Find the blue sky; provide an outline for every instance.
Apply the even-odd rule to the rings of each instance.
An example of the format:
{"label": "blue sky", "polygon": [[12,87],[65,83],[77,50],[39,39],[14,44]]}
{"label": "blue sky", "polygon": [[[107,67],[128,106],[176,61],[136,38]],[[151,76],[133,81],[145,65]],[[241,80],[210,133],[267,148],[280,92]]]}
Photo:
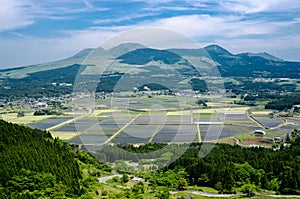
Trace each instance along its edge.
{"label": "blue sky", "polygon": [[147,1],[139,0],[45,0],[1,0],[0,13],[0,68],[13,67],[46,62],[68,57],[85,48],[96,47],[105,39],[124,31],[147,27],[157,27],[169,29],[178,32],[194,39],[202,46],[214,43],[222,46],[234,53],[238,53],[247,51],[254,52],[268,52],[286,60],[300,60],[300,0],[265,0],[261,1],[253,0],[151,0]]}

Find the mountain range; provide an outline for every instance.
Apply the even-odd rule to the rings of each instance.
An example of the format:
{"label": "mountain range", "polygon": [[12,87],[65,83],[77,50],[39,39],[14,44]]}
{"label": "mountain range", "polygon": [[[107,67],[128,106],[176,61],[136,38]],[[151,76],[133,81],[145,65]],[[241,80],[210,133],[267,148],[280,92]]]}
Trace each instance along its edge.
{"label": "mountain range", "polygon": [[131,90],[135,87],[141,88],[144,85],[156,83],[167,87],[176,85],[176,89],[184,89],[198,78],[209,77],[240,77],[283,78],[291,78],[298,79],[300,74],[300,62],[291,62],[283,60],[267,53],[249,53],[233,54],[227,50],[217,45],[212,45],[199,49],[172,49],[164,50],[148,48],[142,45],[134,43],[126,43],[107,50],[100,48],[93,49],[93,48],[83,50],[71,57],[62,60],[41,64],[8,69],[0,70],[0,96],[12,95],[18,93],[24,95],[26,90],[30,90],[30,93],[44,95],[45,92],[52,93],[71,93],[73,84],[78,76],[85,76],[86,81],[87,79],[100,82],[97,86],[97,91],[105,91],[110,92],[117,88],[121,91],[124,90]]}

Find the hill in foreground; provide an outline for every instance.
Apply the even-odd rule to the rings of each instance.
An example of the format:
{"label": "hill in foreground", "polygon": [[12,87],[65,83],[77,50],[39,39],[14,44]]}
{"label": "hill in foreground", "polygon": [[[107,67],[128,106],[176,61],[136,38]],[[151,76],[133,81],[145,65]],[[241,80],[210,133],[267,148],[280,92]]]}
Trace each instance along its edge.
{"label": "hill in foreground", "polygon": [[75,159],[75,155],[70,146],[57,139],[52,139],[51,135],[43,131],[5,122],[0,120],[0,177],[0,198],[33,198],[44,197],[67,196],[71,197],[80,194],[80,186],[79,181],[81,178],[81,174],[78,163]]}

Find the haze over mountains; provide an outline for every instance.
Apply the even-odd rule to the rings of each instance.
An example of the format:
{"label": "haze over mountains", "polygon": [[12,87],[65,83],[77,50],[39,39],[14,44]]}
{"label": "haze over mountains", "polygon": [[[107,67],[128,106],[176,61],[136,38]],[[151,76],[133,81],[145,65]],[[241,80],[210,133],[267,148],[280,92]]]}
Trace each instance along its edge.
{"label": "haze over mountains", "polygon": [[217,45],[211,45],[201,49],[179,49],[161,50],[148,48],[139,44],[128,43],[122,44],[111,49],[105,50],[101,48],[93,49],[84,49],[72,57],[57,61],[29,66],[0,70],[0,93],[5,93],[15,92],[21,89],[32,89],[40,93],[44,90],[49,90],[52,92],[69,92],[79,71],[85,75],[97,75],[101,74],[100,84],[97,89],[100,91],[112,91],[113,86],[126,74],[126,83],[128,87],[122,84],[122,89],[126,90],[141,86],[145,83],[157,82],[168,85],[179,85],[179,90],[186,87],[182,86],[194,78],[200,78],[206,76],[218,76],[219,74],[223,77],[252,77],[275,78],[299,78],[300,74],[300,62],[289,62],[273,56],[267,53],[250,53],[232,54],[227,50]]}

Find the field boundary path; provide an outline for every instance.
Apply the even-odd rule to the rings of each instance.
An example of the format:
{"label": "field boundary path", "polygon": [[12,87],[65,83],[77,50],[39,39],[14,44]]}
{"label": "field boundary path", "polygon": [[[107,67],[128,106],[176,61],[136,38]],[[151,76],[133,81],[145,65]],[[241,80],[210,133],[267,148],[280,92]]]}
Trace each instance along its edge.
{"label": "field boundary path", "polygon": [[46,131],[49,131],[57,129],[65,125],[69,124],[78,120],[87,116],[91,115],[93,113],[92,109],[89,109],[88,113],[79,116],[66,121],[51,127],[46,129]]}
{"label": "field boundary path", "polygon": [[201,143],[202,141],[200,129],[200,125],[201,124],[197,123],[197,132],[198,142]]}
{"label": "field boundary path", "polygon": [[258,123],[258,126],[262,127],[260,128],[266,129],[266,127],[252,116],[250,114],[248,109],[246,112],[247,117],[251,120],[255,122],[257,125]]}
{"label": "field boundary path", "polygon": [[151,143],[156,135],[157,135],[161,126],[162,125],[157,125],[157,126],[154,132],[150,138],[148,142],[149,143]]}
{"label": "field boundary path", "polygon": [[274,130],[282,127],[285,126],[292,124],[295,124],[291,122],[288,122],[287,120],[277,116],[276,117],[280,118],[283,122],[277,126],[275,127],[270,128],[269,130]]}
{"label": "field boundary path", "polygon": [[103,143],[101,144],[106,144],[110,142],[117,136],[122,132],[130,125],[139,117],[141,116],[141,113],[140,113],[124,126],[120,129],[108,139]]}

